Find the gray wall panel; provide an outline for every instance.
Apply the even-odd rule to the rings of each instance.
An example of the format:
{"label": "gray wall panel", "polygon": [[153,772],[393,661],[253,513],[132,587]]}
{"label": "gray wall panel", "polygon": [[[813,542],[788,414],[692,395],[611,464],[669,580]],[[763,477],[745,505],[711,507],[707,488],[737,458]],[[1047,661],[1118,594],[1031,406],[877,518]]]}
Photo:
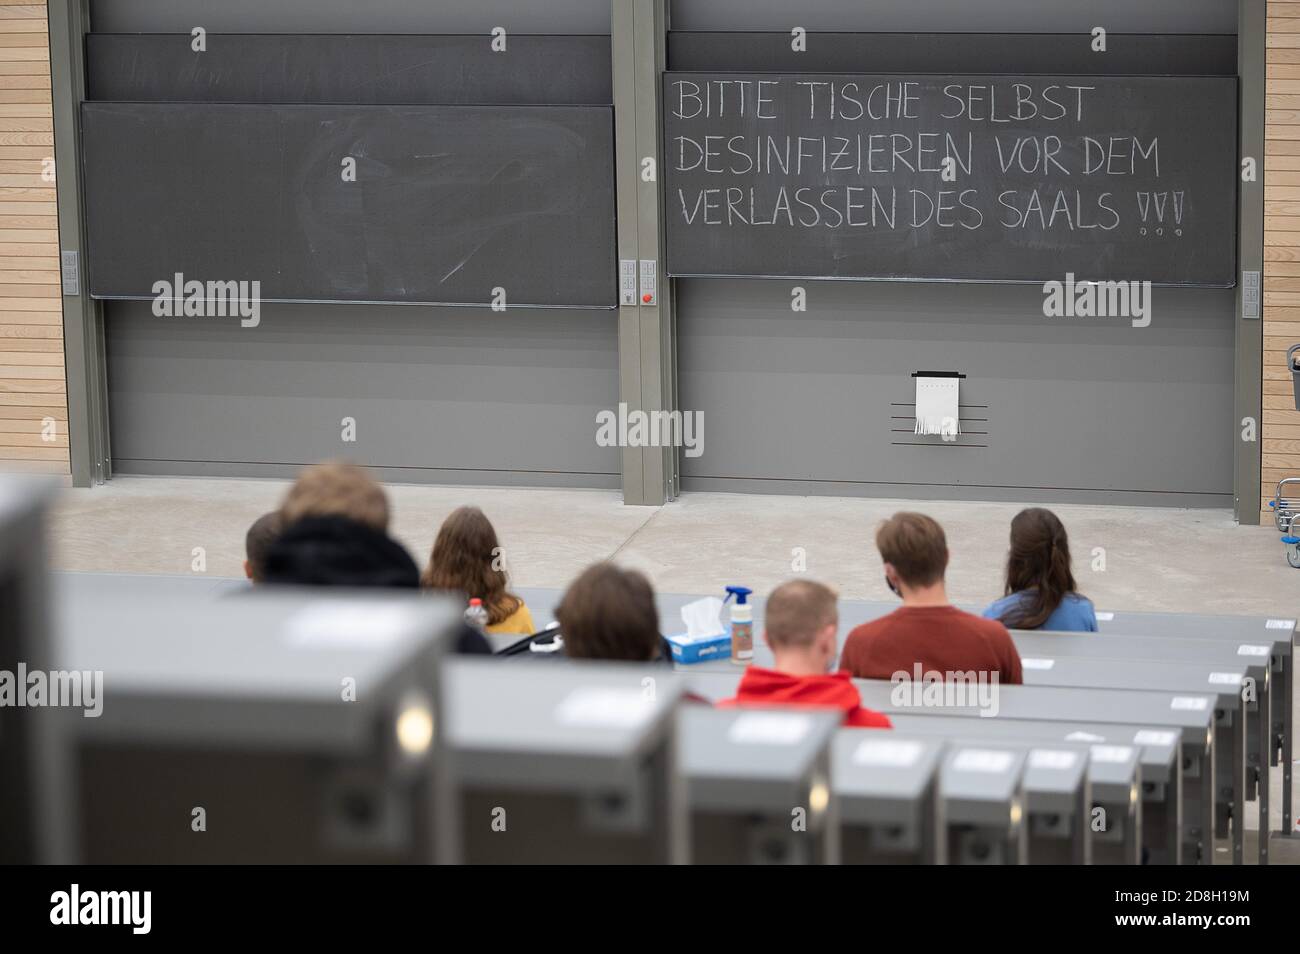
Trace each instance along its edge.
{"label": "gray wall panel", "polygon": [[[493,312],[458,308],[264,305],[260,327],[244,328],[229,319],[157,319],[146,302],[116,302],[108,304],[108,368],[114,459],[119,472],[211,473],[213,464],[227,465],[219,473],[267,474],[263,465],[299,465],[330,457],[350,457],[380,468],[408,468],[407,479],[419,479],[418,470],[472,471],[499,475],[500,481],[554,483],[553,475],[573,475],[559,483],[606,486],[618,471],[618,450],[595,445],[596,411],[618,404],[616,326],[612,312]],[[342,443],[340,422],[345,415],[357,419],[357,443]]]}
{"label": "gray wall panel", "polygon": [[[683,489],[954,498],[1226,506],[1232,499],[1233,292],[1229,290],[1156,288],[1152,326],[1139,330],[1118,319],[1045,319],[1040,286],[859,283],[693,279],[677,281],[680,407],[704,412],[704,455],[682,459]],[[915,0],[864,4],[853,0],[810,0],[794,8],[780,0],[673,0],[674,31],[788,31],[795,26],[827,32],[1035,34],[1085,33],[1100,25],[1113,34],[1236,35],[1237,11],[1233,0],[1097,0],[1083,5],[1072,0]],[[963,370],[963,435],[955,445],[911,435],[914,370]],[[797,283],[809,289],[808,313],[790,311],[790,288]],[[1098,55],[1096,73],[1124,73],[1123,59]],[[925,68],[944,73],[952,67],[927,60]],[[765,61],[729,66],[759,71]],[[1187,73],[1208,68],[1188,63]]]}
{"label": "gray wall panel", "polygon": [[1087,31],[1099,25],[1111,32],[1188,33],[1237,33],[1236,0],[1032,0],[882,0],[802,0],[797,5],[787,0],[672,0],[672,28],[678,30],[718,31],[737,30],[783,30],[799,26],[811,31],[1043,33]]}
{"label": "gray wall panel", "polygon": [[[943,487],[950,496],[975,488],[1018,488],[1069,492],[1074,499],[1151,499],[1163,492],[1167,503],[1223,505],[1232,491],[1232,290],[1155,288],[1151,326],[1137,329],[1121,319],[1043,318],[1041,289],[1033,286],[821,283],[732,280],[679,280],[680,407],[704,412],[704,454],[682,460],[684,489],[755,489],[762,480],[774,491],[883,494]],[[915,370],[962,370],[963,435],[955,445],[910,434]],[[792,313],[789,290],[796,283],[808,288],[808,313]]]}
{"label": "gray wall panel", "polygon": [[526,3],[515,0],[474,0],[473,4],[451,0],[222,0],[91,0],[91,22],[94,32],[119,32],[188,33],[196,26],[218,33],[486,33],[498,25],[510,32],[556,34],[609,34],[611,9],[609,0],[548,0]]}
{"label": "gray wall panel", "polygon": [[[335,455],[359,459],[394,480],[617,487],[620,452],[595,445],[595,413],[618,403],[616,323],[613,312],[540,311],[495,313],[482,309],[347,305],[264,305],[259,328],[243,329],[233,322],[153,318],[148,303],[114,302],[106,305],[108,368],[114,463],[119,473],[290,476],[301,464]],[[482,34],[500,25],[511,34],[608,36],[611,10],[609,0],[549,0],[541,4],[506,0],[372,0],[220,0],[92,0],[91,29],[101,33],[187,33],[199,25],[212,34]],[[339,420],[346,415],[358,418],[357,443],[341,443]]]}
{"label": "gray wall panel", "polygon": [[1104,58],[1094,53],[1090,34],[846,33],[815,33],[809,37],[807,51],[792,50],[790,33],[720,33],[676,31],[669,35],[669,69],[676,71],[720,72],[967,73],[1022,73],[1158,75],[1175,74],[1236,75],[1237,38],[1229,35],[1170,35],[1118,34],[1110,37]]}

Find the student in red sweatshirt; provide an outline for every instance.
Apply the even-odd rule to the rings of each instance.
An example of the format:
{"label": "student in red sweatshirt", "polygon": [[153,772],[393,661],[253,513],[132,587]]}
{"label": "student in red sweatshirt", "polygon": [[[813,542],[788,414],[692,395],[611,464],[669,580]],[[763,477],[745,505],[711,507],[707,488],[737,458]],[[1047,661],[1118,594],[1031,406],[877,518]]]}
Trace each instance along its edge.
{"label": "student in red sweatshirt", "polygon": [[890,728],[891,724],[884,715],[861,706],[859,693],[852,684],[848,672],[831,672],[837,653],[838,612],[836,594],[829,588],[813,581],[795,580],[783,584],[771,593],[765,606],[764,638],[775,658],[774,669],[749,666],[742,678],[735,698],[719,702],[720,706],[758,705],[833,708],[843,711],[846,726]]}
{"label": "student in red sweatshirt", "polygon": [[839,665],[857,678],[890,679],[899,672],[913,676],[918,663],[922,673],[935,672],[945,674],[957,672],[996,673],[1000,684],[1022,683],[1021,659],[1003,623],[966,613],[950,605],[943,582],[949,555],[943,528],[930,517],[917,513],[899,512],[881,525],[875,537],[889,587],[902,598],[903,605],[891,614],[855,628],[848,637]]}

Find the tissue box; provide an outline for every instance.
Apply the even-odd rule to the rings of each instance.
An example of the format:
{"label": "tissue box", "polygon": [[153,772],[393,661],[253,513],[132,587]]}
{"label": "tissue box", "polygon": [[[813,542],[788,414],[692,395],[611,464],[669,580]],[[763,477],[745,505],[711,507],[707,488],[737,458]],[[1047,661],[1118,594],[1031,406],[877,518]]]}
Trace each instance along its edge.
{"label": "tissue box", "polygon": [[685,634],[671,635],[664,637],[669,644],[674,662],[686,664],[722,658],[731,658],[731,636],[727,630],[716,634],[692,639]]}

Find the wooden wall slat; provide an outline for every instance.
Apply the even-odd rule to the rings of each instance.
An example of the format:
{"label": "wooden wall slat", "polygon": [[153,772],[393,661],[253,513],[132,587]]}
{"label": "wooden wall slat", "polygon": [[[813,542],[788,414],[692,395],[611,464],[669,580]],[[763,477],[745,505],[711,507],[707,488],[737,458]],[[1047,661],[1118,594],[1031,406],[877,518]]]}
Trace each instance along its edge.
{"label": "wooden wall slat", "polygon": [[[42,176],[45,160],[53,156],[53,118],[46,4],[27,1],[0,0],[0,471],[69,474],[66,390],[62,327],[56,187]],[[1289,102],[1279,102],[1279,108],[1300,108]]]}
{"label": "wooden wall slat", "polygon": [[1263,416],[1259,430],[1262,463],[1261,516],[1266,523],[1273,519],[1267,505],[1281,476],[1300,476],[1300,411],[1296,411],[1291,374],[1284,365],[1288,347],[1300,341],[1300,2],[1269,0],[1267,24],[1265,184],[1265,255],[1263,301]]}

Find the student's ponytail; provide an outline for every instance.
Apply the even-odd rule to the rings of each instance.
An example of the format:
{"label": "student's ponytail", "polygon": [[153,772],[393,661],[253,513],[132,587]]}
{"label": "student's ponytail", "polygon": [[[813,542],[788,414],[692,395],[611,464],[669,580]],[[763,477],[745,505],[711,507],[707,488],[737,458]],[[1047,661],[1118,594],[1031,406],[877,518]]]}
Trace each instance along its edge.
{"label": "student's ponytail", "polygon": [[1066,595],[1076,591],[1076,583],[1072,573],[1067,534],[1064,527],[1054,513],[1042,508],[1029,508],[1018,513],[1011,523],[1011,546],[1006,571],[1006,595],[1021,594],[1020,599],[1002,616],[1002,621],[1008,628],[1033,629],[1041,627],[1059,606]]}

